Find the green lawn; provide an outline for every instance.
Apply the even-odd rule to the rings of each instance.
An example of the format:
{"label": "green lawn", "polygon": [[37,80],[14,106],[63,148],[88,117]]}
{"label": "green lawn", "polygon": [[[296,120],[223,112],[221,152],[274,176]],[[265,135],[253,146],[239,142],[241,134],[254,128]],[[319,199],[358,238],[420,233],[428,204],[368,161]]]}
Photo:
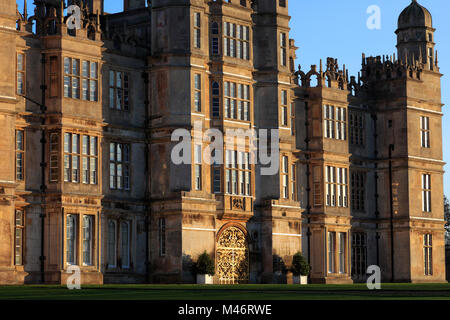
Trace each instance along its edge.
{"label": "green lawn", "polygon": [[304,286],[282,285],[256,285],[222,286],[167,285],[115,285],[93,286],[82,286],[82,290],[69,290],[65,287],[57,286],[32,285],[28,286],[0,286],[0,300],[356,300],[372,300],[385,299],[389,300],[404,299],[450,300],[450,284],[382,284],[382,290],[370,291],[364,284],[358,285],[312,285]]}

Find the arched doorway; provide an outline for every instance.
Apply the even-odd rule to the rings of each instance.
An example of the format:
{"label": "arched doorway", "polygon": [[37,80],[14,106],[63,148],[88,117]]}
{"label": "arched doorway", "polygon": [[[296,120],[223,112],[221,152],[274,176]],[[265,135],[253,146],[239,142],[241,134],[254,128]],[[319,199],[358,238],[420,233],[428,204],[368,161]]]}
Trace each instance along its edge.
{"label": "arched doorway", "polygon": [[216,248],[217,273],[221,284],[241,284],[249,282],[249,254],[247,236],[242,229],[235,226],[226,227],[219,235]]}

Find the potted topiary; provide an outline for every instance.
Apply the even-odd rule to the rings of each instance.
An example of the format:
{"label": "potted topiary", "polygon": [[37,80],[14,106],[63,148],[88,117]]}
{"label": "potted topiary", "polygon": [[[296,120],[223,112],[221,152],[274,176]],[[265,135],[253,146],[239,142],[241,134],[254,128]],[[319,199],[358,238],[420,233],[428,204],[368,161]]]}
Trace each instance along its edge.
{"label": "potted topiary", "polygon": [[304,285],[308,284],[308,276],[310,272],[310,266],[306,260],[300,252],[298,252],[293,256],[292,269],[291,268],[293,275],[293,283],[295,284],[299,284]]}
{"label": "potted topiary", "polygon": [[215,268],[214,261],[209,254],[205,251],[204,253],[200,255],[195,266],[195,268],[197,276],[197,284],[213,284],[213,277],[215,274]]}

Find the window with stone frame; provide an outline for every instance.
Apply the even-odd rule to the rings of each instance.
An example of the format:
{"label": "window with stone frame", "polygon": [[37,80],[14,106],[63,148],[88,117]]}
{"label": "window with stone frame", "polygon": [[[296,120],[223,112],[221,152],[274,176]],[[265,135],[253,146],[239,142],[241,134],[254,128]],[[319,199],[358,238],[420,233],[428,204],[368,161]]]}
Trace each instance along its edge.
{"label": "window with stone frame", "polygon": [[121,190],[130,191],[130,168],[131,164],[130,159],[130,154],[131,150],[129,144],[110,142],[110,189],[115,190]]}
{"label": "window with stone frame", "polygon": [[93,136],[81,135],[73,133],[66,133],[64,135],[64,182],[91,184],[93,185],[98,183],[98,138]]}
{"label": "window with stone frame", "polygon": [[212,55],[219,55],[220,51],[219,50],[219,24],[216,22],[212,22],[211,27],[211,36],[212,34],[211,41],[211,51]]}
{"label": "window with stone frame", "polygon": [[432,212],[431,201],[431,175],[429,174],[422,174],[422,208],[423,212],[429,213]]}
{"label": "window with stone frame", "polygon": [[281,126],[286,127],[287,127],[289,122],[288,119],[289,114],[288,109],[288,94],[287,90],[282,90],[281,93]]}
{"label": "window with stone frame", "polygon": [[118,268],[123,269],[129,269],[131,266],[131,221],[125,220],[117,220],[112,219],[108,220],[107,239],[107,261],[108,269],[114,269]]}
{"label": "window with stone frame", "polygon": [[425,234],[424,237],[424,266],[424,274],[427,276],[432,276],[433,274],[433,238],[432,234]]}
{"label": "window with stone frame", "polygon": [[336,178],[336,168],[331,166],[326,166],[325,174],[326,178],[326,205],[331,207],[335,207],[337,203],[336,198],[337,189]]}
{"label": "window with stone frame", "polygon": [[194,148],[194,190],[201,191],[202,189],[202,145],[195,145]]}
{"label": "window with stone frame", "polygon": [[338,207],[343,207],[347,208],[348,206],[348,169],[346,168],[337,168],[337,179],[338,201]]}
{"label": "window with stone frame", "polygon": [[431,147],[430,138],[430,118],[428,117],[420,117],[420,126],[421,140],[421,144],[422,148],[429,148]]}
{"label": "window with stone frame", "polygon": [[291,198],[291,200],[296,201],[297,201],[297,165],[295,164],[291,164],[290,186]]}
{"label": "window with stone frame", "polygon": [[336,232],[328,232],[328,244],[327,248],[328,252],[328,273],[336,273],[336,258],[335,260],[336,252]]}
{"label": "window with stone frame", "polygon": [[341,274],[345,274],[346,272],[346,240],[347,236],[346,233],[340,232],[339,233],[339,249],[338,253],[339,261],[339,273]]}
{"label": "window with stone frame", "polygon": [[93,248],[94,242],[93,240],[94,236],[94,217],[90,215],[83,215],[82,236],[82,247],[83,265],[88,266],[93,265],[93,256],[94,246]]}
{"label": "window with stone frame", "polygon": [[64,136],[64,181],[66,182],[79,183],[80,179],[80,134],[65,133]]}
{"label": "window with stone frame", "polygon": [[64,57],[64,98],[81,99],[86,101],[97,102],[98,100],[98,63],[96,62],[87,61],[68,57]]}
{"label": "window with stone frame", "polygon": [[339,167],[330,166],[326,166],[325,174],[326,176],[326,205],[332,207],[348,207],[348,179],[347,175],[348,173],[348,169]]}
{"label": "window with stone frame", "polygon": [[110,70],[109,77],[109,103],[110,109],[126,111],[130,111],[130,75],[126,72]]}
{"label": "window with stone frame", "polygon": [[16,266],[20,266],[24,265],[24,242],[25,220],[25,212],[22,210],[16,210],[15,213],[15,256],[14,263]]}
{"label": "window with stone frame", "polygon": [[200,74],[194,74],[194,111],[197,112],[202,112],[202,78]]}
{"label": "window with stone frame", "polygon": [[86,61],[82,61],[82,100],[91,101],[98,101],[98,63]]}
{"label": "window with stone frame", "polygon": [[213,171],[212,178],[213,193],[218,194],[222,193],[222,173],[221,166],[217,165],[214,165],[212,168],[212,173]]}
{"label": "window with stone frame", "polygon": [[328,105],[324,105],[323,117],[324,119],[324,137],[330,139],[347,140],[347,119],[346,114],[347,112],[345,108],[341,107],[336,107]]}
{"label": "window with stone frame", "polygon": [[64,75],[65,73],[64,80],[64,97],[78,99],[80,98],[80,74],[79,67],[80,59],[64,58]]}
{"label": "window with stone frame", "polygon": [[66,247],[65,245],[66,251],[66,263],[69,265],[77,265],[78,261],[77,256],[78,244],[77,246],[78,240],[78,215],[70,214],[66,216]]}
{"label": "window with stone frame", "polygon": [[428,48],[428,52],[429,60],[430,70],[433,70],[434,68],[434,52],[433,48]]}
{"label": "window with stone frame", "polygon": [[117,222],[114,220],[109,220],[108,223],[108,229],[107,250],[107,258],[108,268],[112,269],[117,267]]}
{"label": "window with stone frame", "polygon": [[289,199],[289,157],[283,155],[281,165],[281,170],[280,175],[281,173],[282,191],[282,197],[285,199]]}
{"label": "window with stone frame", "polygon": [[216,118],[220,117],[221,112],[220,111],[220,105],[221,107],[220,100],[220,86],[218,82],[214,81],[211,85],[212,106],[212,117]]}
{"label": "window with stone frame", "polygon": [[336,139],[339,140],[346,140],[347,138],[347,128],[346,109],[341,107],[336,107]]}
{"label": "window with stone frame", "polygon": [[51,183],[58,182],[59,180],[59,154],[60,150],[59,145],[59,133],[50,133],[50,172],[49,179]]}
{"label": "window with stone frame", "polygon": [[25,94],[26,82],[26,71],[25,58],[25,54],[23,53],[17,53],[16,70],[16,76],[17,80],[16,85],[16,91],[18,95],[23,95]]}
{"label": "window with stone frame", "polygon": [[224,84],[224,98],[225,118],[234,119],[245,121],[250,121],[250,86],[233,82],[225,81]]}
{"label": "window with stone frame", "polygon": [[289,156],[282,156],[281,159],[280,178],[281,176],[281,195],[283,199],[289,199],[297,202],[297,166],[293,163],[291,163]]}
{"label": "window with stone frame", "polygon": [[364,115],[359,113],[351,112],[349,112],[349,118],[350,144],[360,146],[364,146],[365,142],[365,134],[364,119]]}
{"label": "window with stone frame", "polygon": [[287,66],[287,34],[282,32],[281,34],[280,32],[280,62],[281,66]]}
{"label": "window with stone frame", "polygon": [[232,57],[245,60],[250,60],[250,30],[249,26],[245,26],[232,23],[228,22],[224,22],[224,30],[223,35],[224,41],[223,48],[225,57],[226,56]]}
{"label": "window with stone frame", "polygon": [[353,211],[358,212],[365,212],[365,194],[366,174],[363,172],[356,171],[351,173],[351,206]]}
{"label": "window with stone frame", "polygon": [[252,173],[251,172],[250,157],[250,153],[245,152],[241,152],[230,150],[226,150],[226,166],[225,171],[226,193],[234,195],[250,196],[252,195],[251,184]]}
{"label": "window with stone frame", "polygon": [[193,25],[194,29],[194,48],[200,49],[201,47],[201,14],[198,12],[194,12],[194,21]]}
{"label": "window with stone frame", "polygon": [[83,135],[82,138],[82,183],[87,184],[97,184],[97,174],[98,152],[97,147],[98,149],[98,138],[91,136]]}
{"label": "window with stone frame", "polygon": [[367,266],[367,237],[365,233],[359,232],[353,232],[352,235],[352,276],[359,278],[366,276]]}
{"label": "window with stone frame", "polygon": [[324,134],[325,138],[335,139],[335,116],[334,107],[329,105],[325,105],[324,108]]}
{"label": "window with stone frame", "polygon": [[25,177],[25,131],[23,130],[16,130],[16,134],[15,153],[16,154],[15,159],[15,171],[16,181],[23,181]]}

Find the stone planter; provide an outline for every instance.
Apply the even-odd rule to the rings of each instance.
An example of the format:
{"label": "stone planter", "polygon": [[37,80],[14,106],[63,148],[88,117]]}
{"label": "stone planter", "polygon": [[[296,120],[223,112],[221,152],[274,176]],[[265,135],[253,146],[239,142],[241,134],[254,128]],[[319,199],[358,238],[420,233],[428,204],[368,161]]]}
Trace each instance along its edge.
{"label": "stone planter", "polygon": [[207,275],[202,275],[198,274],[197,277],[197,284],[206,285],[213,284],[213,276]]}
{"label": "stone planter", "polygon": [[308,283],[308,276],[293,276],[293,284],[300,285],[307,285]]}

